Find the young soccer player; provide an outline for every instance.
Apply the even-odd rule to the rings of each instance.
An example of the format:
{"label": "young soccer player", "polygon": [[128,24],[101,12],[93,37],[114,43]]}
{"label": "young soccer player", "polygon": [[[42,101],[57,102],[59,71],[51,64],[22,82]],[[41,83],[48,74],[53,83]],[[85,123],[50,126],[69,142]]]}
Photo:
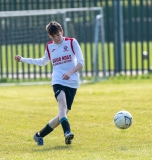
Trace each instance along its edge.
{"label": "young soccer player", "polygon": [[36,59],[30,58],[24,58],[18,55],[15,56],[15,60],[18,62],[22,62],[26,63],[31,64],[42,66],[46,65],[51,61],[53,67],[52,80],[52,84],[55,96],[58,103],[58,106],[59,110],[57,116],[50,120],[46,126],[34,135],[34,139],[37,143],[38,145],[42,146],[44,143],[43,138],[55,129],[60,123],[61,125],[64,133],[65,141],[66,145],[71,144],[71,140],[74,138],[74,134],[71,131],[69,120],[68,121],[67,115],[72,105],[79,83],[78,71],[83,67],[84,63],[84,61],[81,49],[76,39],[72,38],[63,37],[63,31],[62,26],[58,23],[54,21],[51,21],[46,27],[46,29],[51,40],[51,41],[47,43],[45,52],[43,57],[41,58]]}

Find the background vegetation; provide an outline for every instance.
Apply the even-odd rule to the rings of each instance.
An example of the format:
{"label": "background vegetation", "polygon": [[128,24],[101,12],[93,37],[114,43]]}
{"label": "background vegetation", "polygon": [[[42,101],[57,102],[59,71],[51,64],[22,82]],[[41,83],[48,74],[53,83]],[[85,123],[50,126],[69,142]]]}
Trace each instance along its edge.
{"label": "background vegetation", "polygon": [[[13,60],[15,55],[20,55],[26,58],[39,58],[43,57],[45,49],[45,44],[38,45],[38,44],[33,45],[33,44],[26,44],[22,45],[6,45],[8,46],[3,45],[2,48],[2,53],[3,72],[6,72],[7,69],[9,72],[18,70],[17,69],[17,64],[14,59],[14,62]],[[125,69],[129,70],[134,69],[141,69],[142,67],[142,53],[143,53],[142,49],[142,45],[140,42],[137,44],[133,43],[126,43],[124,44],[125,50],[123,57],[124,55],[124,65],[126,65]],[[106,42],[105,46],[106,64],[106,69],[109,70],[114,70],[114,45],[113,43],[107,44]],[[85,55],[83,56],[88,58],[85,59],[86,67],[88,72],[92,70],[92,61],[93,54],[90,49],[91,45],[94,45],[88,43],[87,46],[87,55],[83,54]],[[98,46],[98,65],[99,70],[102,70],[102,47],[100,43]],[[20,72],[23,68],[22,67],[24,66],[24,71],[27,72],[28,70],[28,64],[21,64],[21,62],[18,66]],[[39,66],[30,65],[30,70],[31,72],[35,70],[39,72],[40,68]],[[50,63],[47,67],[41,67],[42,68],[42,72],[45,72],[46,68],[48,72],[50,72],[52,68]],[[148,61],[146,58],[143,62],[143,66],[145,70],[148,68]],[[85,44],[81,43],[81,46],[83,53],[85,53]],[[146,43],[143,46],[143,50],[147,51],[148,49]],[[149,47],[152,48],[152,43],[149,43]],[[132,48],[133,53],[130,53],[130,48]],[[149,53],[149,57],[152,57],[151,53]],[[138,52],[137,56],[136,54],[137,50]],[[149,65],[152,65],[151,62]],[[7,51],[6,49],[7,46]],[[108,51],[109,48],[109,53]]]}

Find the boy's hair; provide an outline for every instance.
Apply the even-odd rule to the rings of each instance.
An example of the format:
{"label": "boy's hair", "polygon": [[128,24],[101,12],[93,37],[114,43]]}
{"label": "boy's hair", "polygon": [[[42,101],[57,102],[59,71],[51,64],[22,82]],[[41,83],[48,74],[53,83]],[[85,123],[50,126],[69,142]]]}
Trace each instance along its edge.
{"label": "boy's hair", "polygon": [[48,34],[53,36],[53,35],[57,34],[61,31],[63,30],[61,25],[55,21],[51,21],[47,26],[46,24],[46,30],[48,33]]}

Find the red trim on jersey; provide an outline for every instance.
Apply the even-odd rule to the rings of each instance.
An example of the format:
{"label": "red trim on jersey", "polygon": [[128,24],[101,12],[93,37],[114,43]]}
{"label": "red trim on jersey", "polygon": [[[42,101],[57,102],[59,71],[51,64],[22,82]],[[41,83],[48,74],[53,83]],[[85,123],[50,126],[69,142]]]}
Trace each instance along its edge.
{"label": "red trim on jersey", "polygon": [[51,41],[47,43],[46,47],[46,51],[47,49],[49,59],[51,60],[51,56],[48,46],[49,44],[53,43],[52,39]]}
{"label": "red trim on jersey", "polygon": [[[73,38],[71,38],[65,37],[65,41],[70,40],[70,45],[73,52],[75,54],[73,46],[73,42],[72,44],[73,40]],[[51,56],[48,46],[49,44],[53,43],[52,39],[51,41],[47,43],[46,47],[46,51],[47,49],[49,59],[51,60]]]}
{"label": "red trim on jersey", "polygon": [[70,41],[71,48],[74,54],[75,54],[73,46],[73,42],[72,44],[73,40],[73,38],[69,38],[67,37],[65,38],[66,42],[67,40],[71,40]]}

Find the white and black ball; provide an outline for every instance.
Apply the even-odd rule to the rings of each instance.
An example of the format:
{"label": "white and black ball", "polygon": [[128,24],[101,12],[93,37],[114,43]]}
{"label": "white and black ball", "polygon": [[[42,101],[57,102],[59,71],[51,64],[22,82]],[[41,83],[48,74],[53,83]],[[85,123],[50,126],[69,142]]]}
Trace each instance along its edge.
{"label": "white and black ball", "polygon": [[120,111],[116,113],[114,117],[114,122],[115,126],[119,128],[120,129],[125,129],[129,128],[132,124],[133,118],[132,120],[132,115],[127,111]]}

